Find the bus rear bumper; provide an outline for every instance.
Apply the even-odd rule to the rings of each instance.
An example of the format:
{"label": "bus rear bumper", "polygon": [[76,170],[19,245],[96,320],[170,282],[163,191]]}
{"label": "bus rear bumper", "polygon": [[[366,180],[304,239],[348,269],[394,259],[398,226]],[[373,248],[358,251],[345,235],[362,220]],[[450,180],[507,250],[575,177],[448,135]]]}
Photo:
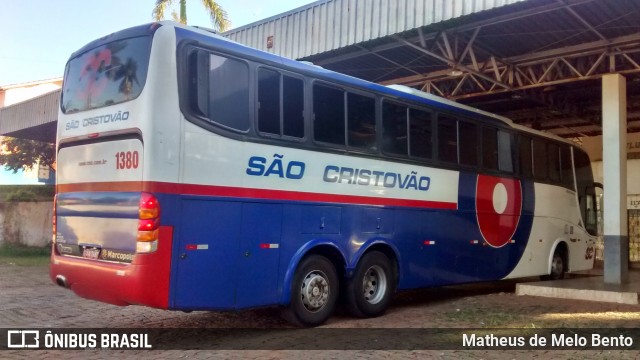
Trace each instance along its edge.
{"label": "bus rear bumper", "polygon": [[50,278],[55,283],[70,289],[79,296],[86,298],[120,306],[133,305],[141,305],[164,309],[168,309],[172,239],[172,227],[161,226],[159,235],[157,251],[149,254],[136,254],[131,264],[114,263],[60,255],[53,248],[50,269]]}

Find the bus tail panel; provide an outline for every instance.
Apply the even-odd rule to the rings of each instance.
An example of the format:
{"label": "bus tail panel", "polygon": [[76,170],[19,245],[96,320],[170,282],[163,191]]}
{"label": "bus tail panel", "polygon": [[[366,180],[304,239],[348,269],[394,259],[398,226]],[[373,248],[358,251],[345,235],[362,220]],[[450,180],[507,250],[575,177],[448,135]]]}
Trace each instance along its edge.
{"label": "bus tail panel", "polygon": [[135,256],[138,224],[138,205],[140,197],[140,192],[74,192],[58,194],[56,204],[56,250],[60,255],[77,256],[97,260],[101,260],[130,263]]}
{"label": "bus tail panel", "polygon": [[56,220],[55,239],[57,252],[64,256],[77,256],[95,260],[131,263],[137,250],[139,234],[142,225],[149,225],[151,230],[155,230],[158,213],[148,219],[141,218],[144,194],[142,192],[143,168],[142,164],[143,146],[139,138],[134,137],[107,137],[64,144],[58,152],[59,167],[57,177]]}
{"label": "bus tail panel", "polygon": [[170,259],[173,228],[160,225],[160,205],[154,193],[143,192],[143,143],[137,134],[115,136],[96,137],[62,144],[58,153],[57,191],[54,218],[54,245],[52,253],[51,277],[54,282],[71,289],[80,296],[119,305],[140,304],[163,308],[168,308]]}
{"label": "bus tail panel", "polygon": [[95,260],[79,257],[61,256],[52,250],[52,257],[50,273],[51,280],[62,286],[69,288],[80,296],[86,298],[121,306],[128,305],[144,305],[167,310],[169,302],[169,280],[171,264],[171,253],[173,234],[173,228],[168,226],[160,226],[157,250],[152,253],[136,255],[131,263],[100,262],[97,267]]}

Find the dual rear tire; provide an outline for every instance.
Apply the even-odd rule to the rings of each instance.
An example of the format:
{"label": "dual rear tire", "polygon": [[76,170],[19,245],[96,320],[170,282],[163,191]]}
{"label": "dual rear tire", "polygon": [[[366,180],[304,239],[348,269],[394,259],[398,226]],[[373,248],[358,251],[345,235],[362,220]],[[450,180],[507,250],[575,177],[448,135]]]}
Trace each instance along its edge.
{"label": "dual rear tire", "polygon": [[[301,261],[296,271],[292,285],[291,303],[284,313],[285,318],[296,325],[305,326],[317,326],[323,323],[333,314],[339,298],[340,286],[340,280],[333,263],[325,257],[320,255],[309,255]],[[345,305],[350,314],[359,317],[373,317],[383,314],[390,302],[396,286],[396,275],[390,260],[382,252],[372,251],[363,256],[353,276],[345,281],[343,288]]]}
{"label": "dual rear tire", "polygon": [[382,315],[386,310],[392,298],[396,285],[396,277],[395,272],[390,261],[386,255],[377,251],[372,251],[364,255],[357,267],[353,276],[347,280],[345,288],[345,304],[346,308],[351,315],[362,318],[367,317],[374,317]]}

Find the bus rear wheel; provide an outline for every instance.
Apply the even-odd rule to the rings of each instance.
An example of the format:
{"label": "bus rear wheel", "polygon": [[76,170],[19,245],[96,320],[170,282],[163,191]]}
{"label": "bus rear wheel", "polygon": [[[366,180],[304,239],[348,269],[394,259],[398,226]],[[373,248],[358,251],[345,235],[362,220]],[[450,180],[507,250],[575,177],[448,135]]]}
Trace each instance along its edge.
{"label": "bus rear wheel", "polygon": [[333,313],[337,303],[339,288],[339,281],[338,276],[333,264],[327,258],[317,255],[310,255],[302,260],[296,271],[292,285],[291,303],[284,313],[284,317],[289,321],[298,326],[316,326],[325,322]]}
{"label": "bus rear wheel", "polygon": [[374,251],[365,254],[358,265],[354,274],[347,282],[345,292],[346,307],[350,314],[357,317],[373,317],[381,315],[385,312],[390,302],[396,286],[395,272],[394,272],[389,258],[384,254],[378,251]]}

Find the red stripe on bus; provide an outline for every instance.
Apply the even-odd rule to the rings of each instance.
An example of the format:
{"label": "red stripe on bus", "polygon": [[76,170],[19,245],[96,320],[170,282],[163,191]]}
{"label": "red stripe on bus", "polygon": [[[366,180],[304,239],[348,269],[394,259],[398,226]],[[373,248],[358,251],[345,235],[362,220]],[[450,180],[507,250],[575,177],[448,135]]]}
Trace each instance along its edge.
{"label": "red stripe on bus", "polygon": [[199,195],[257,199],[339,203],[366,205],[377,205],[407,207],[442,209],[457,210],[457,204],[453,202],[430,201],[350,195],[303,192],[235,187],[157,182],[135,182],[112,182],[90,183],[62,184],[57,185],[57,193],[92,191],[143,191],[150,192],[189,195]]}

